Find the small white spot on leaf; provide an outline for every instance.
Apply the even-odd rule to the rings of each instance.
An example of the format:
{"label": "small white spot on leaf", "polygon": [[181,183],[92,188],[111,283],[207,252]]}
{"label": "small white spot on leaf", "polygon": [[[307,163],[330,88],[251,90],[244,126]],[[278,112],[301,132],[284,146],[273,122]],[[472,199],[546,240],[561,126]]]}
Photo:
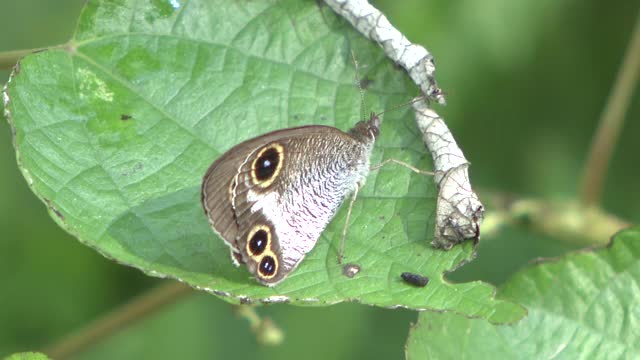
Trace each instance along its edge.
{"label": "small white spot on leaf", "polygon": [[79,87],[78,86],[80,99],[88,99],[95,98],[107,102],[112,102],[114,95],[105,82],[101,79],[93,72],[86,68],[79,68],[77,71],[77,76]]}

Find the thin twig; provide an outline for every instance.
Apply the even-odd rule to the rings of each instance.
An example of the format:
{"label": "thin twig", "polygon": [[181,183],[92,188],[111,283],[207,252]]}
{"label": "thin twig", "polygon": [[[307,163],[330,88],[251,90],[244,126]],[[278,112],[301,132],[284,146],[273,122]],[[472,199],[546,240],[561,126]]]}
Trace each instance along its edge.
{"label": "thin twig", "polygon": [[34,49],[27,49],[8,51],[4,52],[0,52],[0,70],[11,70],[19,60],[25,56],[35,52],[41,51],[46,48],[36,48]]}
{"label": "thin twig", "polygon": [[427,97],[440,104],[445,104],[444,94],[435,81],[435,65],[433,57],[427,49],[420,45],[411,43],[402,33],[391,24],[384,14],[374,7],[366,0],[324,0],[336,13],[351,23],[353,27],[363,35],[378,44],[392,61],[406,70],[410,77]]}
{"label": "thin twig", "polygon": [[432,155],[434,166],[434,179],[439,191],[437,196],[435,234],[431,244],[435,247],[448,250],[454,245],[469,239],[479,240],[480,232],[480,225],[483,220],[484,207],[473,190],[470,182],[468,169],[470,165],[442,118],[423,101],[413,104],[417,126],[423,136],[423,141]]}
{"label": "thin twig", "polygon": [[241,317],[245,319],[249,322],[252,331],[256,334],[257,340],[260,344],[270,346],[280,345],[284,339],[284,334],[280,328],[269,318],[264,318],[259,315],[253,305],[244,304],[242,305],[232,305],[235,312]]}
{"label": "thin twig", "polygon": [[[479,240],[480,227],[483,217],[484,208],[471,186],[468,174],[469,164],[442,117],[430,108],[427,100],[421,101],[412,101],[418,127],[422,133],[424,143],[431,153],[434,160],[435,181],[439,190],[436,208],[436,222],[433,245],[440,248],[449,249],[454,245],[469,239]],[[324,0],[336,13],[344,18],[360,33],[380,46],[388,58],[406,70],[409,76],[431,101],[441,104],[445,103],[444,94],[435,81],[435,62],[430,52],[421,45],[411,43],[404,35],[389,22],[385,15],[365,0]]]}
{"label": "thin twig", "polygon": [[607,169],[615,146],[624,121],[624,116],[627,111],[632,95],[640,74],[640,14],[639,14],[622,64],[617,75],[612,91],[601,115],[599,127],[595,134],[582,178],[582,184],[580,196],[581,204],[589,206],[595,205],[600,201]]}
{"label": "thin twig", "polygon": [[550,236],[558,240],[582,246],[603,246],[609,243],[612,235],[625,228],[630,227],[630,223],[597,207],[586,207],[574,200],[564,201],[557,201],[540,198],[525,198],[510,194],[481,190],[480,193],[487,202],[492,210],[486,213],[483,225],[483,234],[493,236],[503,227],[508,224],[521,226],[536,232]]}
{"label": "thin twig", "polygon": [[97,342],[101,341],[135,322],[142,320],[148,315],[157,313],[158,309],[174,303],[185,296],[194,293],[193,289],[183,284],[171,281],[161,285],[134,299],[128,303],[117,308],[97,319],[88,325],[64,337],[57,342],[45,348],[43,352],[53,359],[62,359],[71,357]]}

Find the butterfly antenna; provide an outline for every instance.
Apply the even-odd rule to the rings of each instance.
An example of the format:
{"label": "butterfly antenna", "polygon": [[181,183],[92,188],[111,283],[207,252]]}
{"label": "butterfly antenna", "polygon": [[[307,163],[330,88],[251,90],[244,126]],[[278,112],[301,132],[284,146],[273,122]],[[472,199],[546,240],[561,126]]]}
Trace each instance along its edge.
{"label": "butterfly antenna", "polygon": [[[355,69],[355,83],[358,88],[360,93],[361,103],[361,110],[360,118],[364,119],[367,112],[366,107],[364,90],[362,87],[362,83],[359,77],[359,64],[356,58],[355,54],[353,50],[351,50],[351,54]],[[425,95],[421,95],[409,101],[395,106],[389,109],[387,109],[379,113],[371,112],[371,117],[380,117],[382,114],[393,111],[406,106],[423,100],[427,100],[429,98]]]}
{"label": "butterfly antenna", "polygon": [[385,113],[390,112],[414,103],[427,99],[427,96],[423,95],[421,95],[407,102],[400,104],[376,114],[375,115],[379,117],[381,115]]}
{"label": "butterfly antenna", "polygon": [[353,61],[355,69],[355,82],[360,94],[361,106],[360,110],[361,114],[360,115],[360,119],[364,119],[364,117],[366,113],[366,106],[364,94],[364,90],[363,90],[359,76],[359,68],[357,59],[353,50],[351,50],[352,61]]}

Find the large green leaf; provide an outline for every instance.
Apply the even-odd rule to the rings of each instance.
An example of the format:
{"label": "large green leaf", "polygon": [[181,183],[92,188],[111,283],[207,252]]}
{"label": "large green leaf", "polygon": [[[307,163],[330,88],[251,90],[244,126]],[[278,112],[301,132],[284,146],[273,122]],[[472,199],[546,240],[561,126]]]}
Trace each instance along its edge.
{"label": "large green leaf", "polygon": [[640,227],[619,233],[608,248],[597,250],[587,250],[570,254],[562,258],[533,265],[516,274],[501,290],[501,294],[525,305],[528,309],[528,316],[514,325],[492,325],[483,320],[470,319],[452,314],[421,314],[418,323],[411,331],[407,347],[407,358],[414,359],[438,358],[491,359],[637,359],[640,354],[640,247]]}
{"label": "large green leaf", "polygon": [[[298,304],[328,304],[349,300],[389,307],[448,310],[497,322],[515,320],[523,315],[522,307],[493,299],[494,289],[485,283],[449,284],[441,274],[472,257],[473,249],[469,243],[447,252],[431,248],[435,191],[433,180],[391,165],[371,174],[355,205],[346,246],[346,261],[361,265],[361,272],[352,279],[345,277],[336,259],[346,209],[342,209],[302,264],[288,279],[273,289],[257,285],[245,269],[232,267],[227,247],[213,234],[200,207],[200,181],[210,162],[236,143],[268,131],[303,124],[326,124],[346,130],[357,122],[361,107],[359,93],[353,82],[352,50],[362,65],[361,76],[372,81],[366,95],[369,109],[381,111],[417,95],[406,75],[383,56],[382,51],[361,37],[326,7],[314,1],[108,0],[88,2],[74,37],[66,46],[25,57],[8,85],[6,94],[20,168],[36,194],[46,203],[54,219],[77,238],[112,259],[155,276],[175,278],[235,302],[290,302]],[[428,170],[431,158],[425,151],[408,109],[386,114],[372,162],[394,157]],[[408,270],[431,278],[427,288],[415,288],[402,282],[399,275]]]}

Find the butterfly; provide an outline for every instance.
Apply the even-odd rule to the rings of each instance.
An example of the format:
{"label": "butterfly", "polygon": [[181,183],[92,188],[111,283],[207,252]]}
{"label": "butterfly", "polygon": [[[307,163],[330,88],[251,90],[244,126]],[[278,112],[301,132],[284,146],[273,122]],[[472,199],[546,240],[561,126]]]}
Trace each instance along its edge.
{"label": "butterfly", "polygon": [[313,125],[284,129],[261,135],[236,145],[213,162],[203,178],[201,202],[212,228],[230,248],[233,261],[237,266],[243,263],[261,285],[274,286],[288,276],[300,263],[305,256],[314,246],[325,228],[348,196],[356,193],[364,183],[370,169],[370,158],[380,127],[380,117],[372,113],[368,120],[359,122],[347,132],[328,126]]}

